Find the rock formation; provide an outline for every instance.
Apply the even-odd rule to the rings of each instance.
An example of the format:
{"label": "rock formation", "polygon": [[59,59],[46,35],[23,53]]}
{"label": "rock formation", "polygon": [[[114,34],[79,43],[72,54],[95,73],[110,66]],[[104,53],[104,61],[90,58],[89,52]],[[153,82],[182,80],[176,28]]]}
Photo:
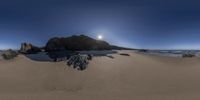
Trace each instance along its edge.
{"label": "rock formation", "polygon": [[14,58],[17,57],[18,53],[16,51],[9,49],[10,50],[3,51],[2,56],[5,60],[9,60]]}
{"label": "rock formation", "polygon": [[78,36],[76,35],[72,35],[74,36],[63,38],[56,38],[58,37],[50,39],[47,43],[45,49],[47,52],[65,50],[77,51],[90,50],[108,50],[112,49],[110,45],[108,45],[110,44],[104,41],[96,40],[87,36],[83,35]]}
{"label": "rock formation", "polygon": [[183,59],[184,58],[189,57],[195,57],[195,54],[189,53],[184,53],[186,54],[182,54]]}
{"label": "rock formation", "polygon": [[37,47],[32,45],[33,44],[23,43],[21,45],[20,51],[18,52],[26,54],[32,53],[36,53],[41,51],[40,48]]}
{"label": "rock formation", "polygon": [[92,60],[92,56],[90,55],[83,55],[77,54],[79,55],[74,55],[70,57],[67,63],[68,67],[69,66],[73,65],[73,68],[79,70],[85,70],[87,67],[89,63],[89,60]]}

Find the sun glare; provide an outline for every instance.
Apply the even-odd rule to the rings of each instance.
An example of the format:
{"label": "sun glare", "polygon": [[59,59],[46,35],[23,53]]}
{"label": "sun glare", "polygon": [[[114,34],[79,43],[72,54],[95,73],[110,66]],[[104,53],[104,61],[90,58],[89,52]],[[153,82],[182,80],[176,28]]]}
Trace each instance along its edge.
{"label": "sun glare", "polygon": [[100,41],[101,39],[102,41],[103,37],[102,35],[98,35],[97,37]]}

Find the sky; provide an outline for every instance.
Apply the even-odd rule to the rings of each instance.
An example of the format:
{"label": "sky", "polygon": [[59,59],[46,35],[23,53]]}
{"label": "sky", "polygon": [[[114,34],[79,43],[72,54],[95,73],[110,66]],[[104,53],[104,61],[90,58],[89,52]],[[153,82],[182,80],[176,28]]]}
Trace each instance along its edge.
{"label": "sky", "polygon": [[38,46],[44,46],[50,38],[55,37],[62,37],[79,34],[83,34],[95,38],[99,35],[103,35],[103,40],[107,41],[111,44],[125,47],[134,48],[157,49],[200,49],[200,1],[196,0],[127,0],[0,0],[0,49],[15,48],[20,48],[20,44],[23,42],[28,42]]}

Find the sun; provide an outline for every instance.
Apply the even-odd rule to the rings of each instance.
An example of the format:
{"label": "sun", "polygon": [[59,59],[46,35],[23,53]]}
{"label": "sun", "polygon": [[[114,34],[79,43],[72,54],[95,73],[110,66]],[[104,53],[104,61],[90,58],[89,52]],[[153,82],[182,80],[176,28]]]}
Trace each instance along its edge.
{"label": "sun", "polygon": [[98,35],[97,37],[100,41],[101,39],[102,41],[103,37],[102,35]]}

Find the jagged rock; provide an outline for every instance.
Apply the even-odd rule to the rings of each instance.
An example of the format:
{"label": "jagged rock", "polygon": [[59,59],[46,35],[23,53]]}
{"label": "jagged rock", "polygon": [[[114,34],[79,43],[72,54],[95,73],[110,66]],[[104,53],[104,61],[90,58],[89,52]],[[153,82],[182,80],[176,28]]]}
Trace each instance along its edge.
{"label": "jagged rock", "polygon": [[89,62],[90,59],[91,61],[92,57],[93,56],[83,55],[77,54],[79,55],[74,55],[70,57],[67,63],[68,67],[69,66],[73,65],[73,68],[76,69],[81,70],[85,70],[86,69]]}
{"label": "jagged rock", "polygon": [[17,57],[18,53],[15,51],[11,49],[8,50],[4,51],[3,50],[2,56],[4,59],[9,60],[14,58]]}
{"label": "jagged rock", "polygon": [[40,48],[37,47],[32,45],[33,44],[23,43],[22,42],[21,47],[19,52],[22,53],[27,54],[40,52],[41,51]]}

